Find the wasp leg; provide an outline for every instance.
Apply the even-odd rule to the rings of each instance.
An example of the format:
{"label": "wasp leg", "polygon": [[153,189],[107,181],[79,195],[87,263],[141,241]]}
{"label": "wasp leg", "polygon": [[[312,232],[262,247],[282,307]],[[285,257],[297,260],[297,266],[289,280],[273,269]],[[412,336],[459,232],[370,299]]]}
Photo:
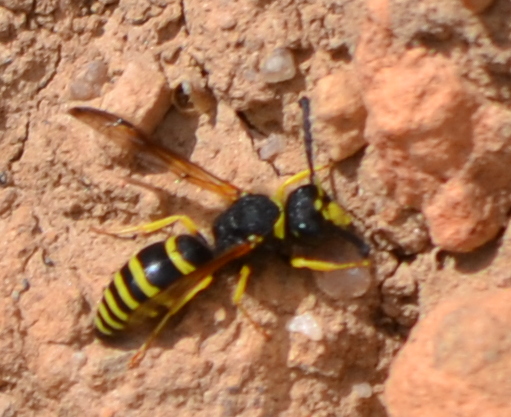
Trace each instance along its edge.
{"label": "wasp leg", "polygon": [[[283,184],[279,186],[275,194],[274,198],[282,202],[285,200],[285,195],[286,189],[290,186],[302,181],[308,177],[309,177],[311,173],[310,168],[305,170],[301,171],[296,174],[285,180]],[[314,169],[315,172],[326,169],[330,168],[330,165],[327,164]]]}
{"label": "wasp leg", "polygon": [[200,281],[188,292],[180,299],[176,301],[159,322],[158,324],[145,341],[143,345],[137,350],[131,359],[129,365],[130,368],[136,367],[144,357],[147,350],[166,325],[170,318],[179,312],[184,306],[186,304],[201,291],[208,287],[211,283],[213,278],[212,275],[205,277]]}
{"label": "wasp leg", "polygon": [[[180,311],[181,309],[201,291],[207,288],[212,282],[214,273],[232,261],[241,257],[253,250],[255,246],[261,243],[262,238],[256,236],[248,241],[232,248],[214,259],[204,266],[200,267],[186,275],[184,279],[179,280],[165,290],[148,301],[150,305],[159,306],[166,306],[168,310],[142,346],[137,351],[130,362],[129,366],[134,367],[141,361],[144,356],[145,352],[149,346],[165,326],[170,318]],[[249,270],[244,280],[246,287],[246,280],[250,271]],[[239,297],[244,293],[241,290]]]}
{"label": "wasp leg", "polygon": [[92,228],[92,230],[98,233],[116,236],[120,236],[130,234],[139,234],[137,233],[149,234],[171,225],[177,222],[181,222],[191,234],[198,235],[200,234],[198,227],[192,219],[185,215],[173,215],[156,221],[144,224],[115,229],[110,229]]}
{"label": "wasp leg", "polygon": [[248,279],[252,272],[252,268],[248,265],[243,265],[240,271],[239,276],[238,282],[235,289],[232,299],[232,301],[241,312],[248,320],[254,327],[257,331],[261,333],[264,337],[269,339],[271,336],[262,326],[253,319],[243,306],[241,302],[244,293],[245,293],[248,281]]}
{"label": "wasp leg", "polygon": [[296,268],[305,268],[316,271],[324,271],[324,272],[348,269],[364,267],[368,267],[371,265],[371,261],[367,259],[355,262],[348,262],[342,263],[330,262],[300,257],[296,257],[291,259],[291,265]]}

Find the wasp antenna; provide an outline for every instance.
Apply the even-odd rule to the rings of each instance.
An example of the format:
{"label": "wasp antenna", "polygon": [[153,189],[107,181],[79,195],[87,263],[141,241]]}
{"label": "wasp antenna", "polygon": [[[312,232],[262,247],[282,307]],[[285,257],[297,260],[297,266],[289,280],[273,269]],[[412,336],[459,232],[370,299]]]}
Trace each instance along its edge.
{"label": "wasp antenna", "polygon": [[310,102],[309,98],[304,96],[299,101],[300,107],[302,108],[303,118],[304,140],[305,149],[307,161],[310,173],[310,183],[313,184],[315,183],[315,173],[313,163],[313,157],[312,142],[313,140],[311,131],[310,108]]}

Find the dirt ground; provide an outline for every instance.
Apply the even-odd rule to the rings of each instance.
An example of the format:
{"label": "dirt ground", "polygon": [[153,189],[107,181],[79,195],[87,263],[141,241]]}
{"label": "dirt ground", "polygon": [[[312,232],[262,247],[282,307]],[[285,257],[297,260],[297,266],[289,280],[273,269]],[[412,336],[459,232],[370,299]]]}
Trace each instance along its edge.
{"label": "dirt ground", "polygon": [[[293,1],[245,0],[142,0],[136,1],[0,0],[0,228],[3,237],[0,241],[0,416],[199,416],[364,417],[405,416],[394,400],[390,408],[384,392],[391,364],[416,322],[443,301],[469,292],[510,287],[510,234],[505,229],[510,206],[511,75],[511,5],[506,1],[297,0]],[[138,250],[178,229],[124,239],[96,233],[92,228],[139,224],[173,214],[188,214],[205,232],[226,205],[218,196],[176,179],[171,173],[138,164],[130,154],[66,113],[75,104],[102,108],[126,118],[164,145],[241,188],[271,194],[286,178],[306,168],[299,97],[311,96],[317,166],[336,160],[330,173],[321,172],[325,185],[350,213],[358,233],[371,245],[372,268],[327,277],[291,268],[272,254],[256,259],[256,270],[243,301],[246,309],[272,336],[266,339],[230,302],[236,271],[225,271],[213,286],[195,298],[165,329],[138,367],[128,370],[128,362],[149,331],[143,326],[110,347],[95,339],[92,324],[96,306],[114,273]],[[313,321],[313,334],[292,328],[289,322],[301,316]]]}

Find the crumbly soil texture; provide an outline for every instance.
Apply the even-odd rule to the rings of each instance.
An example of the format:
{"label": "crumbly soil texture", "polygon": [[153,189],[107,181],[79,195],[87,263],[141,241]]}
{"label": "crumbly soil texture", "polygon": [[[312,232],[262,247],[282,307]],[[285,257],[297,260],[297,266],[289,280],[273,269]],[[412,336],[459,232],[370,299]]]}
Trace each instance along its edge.
{"label": "crumbly soil texture", "polygon": [[[138,0],[0,0],[0,8],[0,368],[0,416],[113,416],[382,417],[390,415],[383,392],[391,364],[417,320],[438,302],[454,293],[509,286],[509,239],[505,229],[511,201],[509,161],[511,73],[511,9],[507,1],[293,0]],[[242,305],[258,325],[254,326],[231,302],[237,275],[235,265],[221,272],[211,287],[194,298],[166,327],[137,366],[129,367],[133,353],[147,337],[152,326],[143,322],[111,345],[95,339],[92,322],[103,291],[119,268],[141,248],[182,230],[178,225],[150,235],[121,238],[99,233],[97,229],[137,225],[178,213],[191,216],[209,239],[212,221],[226,206],[217,195],[180,180],[164,168],[142,159],[68,115],[68,109],[79,104],[108,110],[132,122],[154,140],[243,189],[272,195],[288,177],[306,168],[299,97],[312,97],[315,165],[333,164],[318,174],[323,184],[351,215],[355,231],[371,245],[371,267],[330,276],[292,268],[272,252],[258,255]],[[347,260],[357,261],[357,252],[346,248]]]}

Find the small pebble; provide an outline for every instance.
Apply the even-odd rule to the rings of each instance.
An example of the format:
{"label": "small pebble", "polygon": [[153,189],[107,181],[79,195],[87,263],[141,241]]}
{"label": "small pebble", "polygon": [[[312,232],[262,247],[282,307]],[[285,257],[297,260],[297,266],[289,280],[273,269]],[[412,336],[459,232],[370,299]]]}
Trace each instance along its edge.
{"label": "small pebble", "polygon": [[88,100],[100,96],[102,87],[107,80],[107,75],[108,69],[106,64],[101,60],[96,60],[87,64],[78,71],[69,86],[69,92],[72,100]]}
{"label": "small pebble", "polygon": [[18,288],[12,291],[11,296],[14,301],[19,301],[22,294],[30,289],[30,283],[27,278],[23,278]]}
{"label": "small pebble", "polygon": [[215,311],[214,316],[215,323],[218,324],[222,322],[226,319],[226,311],[224,308],[220,308]]}
{"label": "small pebble", "polygon": [[5,171],[0,171],[0,187],[3,187],[7,185],[9,181],[9,176],[7,172]]}
{"label": "small pebble", "polygon": [[222,30],[231,30],[235,28],[237,23],[236,17],[234,16],[230,13],[221,13],[217,15],[219,26]]}
{"label": "small pebble", "polygon": [[371,273],[369,268],[362,267],[358,268],[355,268],[343,270],[326,272],[314,272],[314,276],[317,286],[326,294],[334,299],[343,298],[355,298],[364,295],[370,287],[371,283]]}
{"label": "small pebble", "polygon": [[43,262],[46,266],[50,267],[54,267],[55,265],[55,263],[46,252],[47,251],[43,250],[42,257]]}
{"label": "small pebble", "polygon": [[272,133],[266,139],[262,141],[262,144],[258,151],[260,158],[265,161],[270,161],[274,159],[277,155],[283,151],[284,147],[283,139],[281,135]]}
{"label": "small pebble", "polygon": [[296,73],[296,65],[292,53],[286,48],[275,48],[272,52],[266,59],[262,65],[260,71],[263,81],[267,83],[277,83],[289,80],[295,77]]}
{"label": "small pebble", "polygon": [[306,336],[310,339],[315,341],[319,341],[323,339],[323,331],[314,317],[309,313],[305,313],[294,317],[287,323],[286,329],[290,332],[296,332],[301,333]]}
{"label": "small pebble", "polygon": [[87,355],[83,352],[74,352],[72,356],[72,361],[76,364],[77,368],[82,368],[87,362]]}
{"label": "small pebble", "polygon": [[361,383],[357,384],[354,384],[352,388],[354,393],[360,398],[369,398],[373,395],[373,391],[371,385],[368,383]]}

